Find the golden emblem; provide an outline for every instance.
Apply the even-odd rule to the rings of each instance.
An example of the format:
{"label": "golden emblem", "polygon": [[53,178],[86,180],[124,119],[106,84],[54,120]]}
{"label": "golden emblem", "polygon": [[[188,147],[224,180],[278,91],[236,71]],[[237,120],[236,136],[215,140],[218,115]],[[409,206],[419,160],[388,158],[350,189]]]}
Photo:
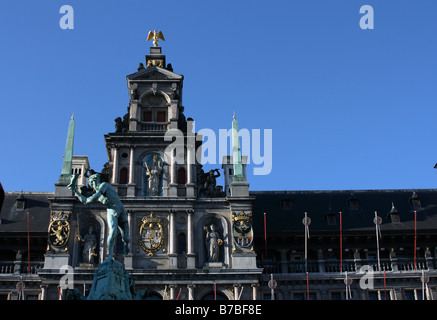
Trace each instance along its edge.
{"label": "golden emblem", "polygon": [[165,41],[165,39],[163,35],[162,31],[159,31],[155,30],[153,31],[149,31],[148,36],[146,41],[153,39],[153,45],[156,47],[158,47],[159,43],[159,39],[163,39],[161,40]]}
{"label": "golden emblem", "polygon": [[252,216],[252,212],[245,212],[241,211],[238,213],[233,213],[233,237],[236,244],[240,247],[249,247],[252,243],[253,239]]}
{"label": "golden emblem", "polygon": [[48,231],[49,235],[49,242],[53,247],[60,248],[66,245],[68,241],[70,233],[70,229],[69,218],[71,214],[71,211],[52,211],[51,218]]}
{"label": "golden emblem", "polygon": [[[164,246],[166,235],[166,229],[167,219],[159,217],[154,217],[152,212],[150,216],[146,216],[141,219],[138,218],[138,224],[139,228],[138,233],[138,241],[140,246],[144,251],[148,253],[148,256],[153,256],[154,253],[158,251]],[[165,246],[162,251],[165,252]]]}

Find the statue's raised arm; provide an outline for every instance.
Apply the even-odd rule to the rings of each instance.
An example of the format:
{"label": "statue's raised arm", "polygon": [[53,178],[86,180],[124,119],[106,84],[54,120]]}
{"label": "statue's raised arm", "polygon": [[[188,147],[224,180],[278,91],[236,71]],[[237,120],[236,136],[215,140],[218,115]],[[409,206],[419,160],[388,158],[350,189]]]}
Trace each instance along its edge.
{"label": "statue's raised arm", "polygon": [[78,198],[82,203],[86,203],[87,198],[84,196],[79,192],[77,184],[78,174],[73,174],[71,178],[70,183],[67,187],[69,189],[73,191]]}

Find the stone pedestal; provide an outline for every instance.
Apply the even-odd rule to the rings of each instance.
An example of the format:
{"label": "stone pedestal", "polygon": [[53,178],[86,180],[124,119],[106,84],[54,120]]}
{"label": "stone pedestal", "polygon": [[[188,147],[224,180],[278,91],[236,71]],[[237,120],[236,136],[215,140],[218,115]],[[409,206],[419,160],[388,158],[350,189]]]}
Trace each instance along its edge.
{"label": "stone pedestal", "polygon": [[106,260],[98,266],[98,270],[95,274],[91,290],[86,300],[133,300],[135,297],[130,290],[133,288],[133,280],[130,275],[126,271],[123,264],[116,260]]}
{"label": "stone pedestal", "polygon": [[233,253],[232,256],[232,268],[235,269],[257,269],[256,262],[256,254],[245,254]]}
{"label": "stone pedestal", "polygon": [[224,266],[222,262],[206,262],[204,265],[203,269],[205,270],[216,269],[223,269],[224,267]]}
{"label": "stone pedestal", "polygon": [[186,255],[187,261],[187,269],[194,269],[196,268],[195,264],[196,262],[196,255],[194,254],[188,254]]}
{"label": "stone pedestal", "polygon": [[67,253],[46,253],[45,256],[44,265],[44,269],[60,269],[64,266],[69,266],[70,264],[70,255]]}
{"label": "stone pedestal", "polygon": [[234,180],[230,185],[230,193],[231,197],[248,197],[249,195],[249,183],[243,180],[244,181],[236,181]]}

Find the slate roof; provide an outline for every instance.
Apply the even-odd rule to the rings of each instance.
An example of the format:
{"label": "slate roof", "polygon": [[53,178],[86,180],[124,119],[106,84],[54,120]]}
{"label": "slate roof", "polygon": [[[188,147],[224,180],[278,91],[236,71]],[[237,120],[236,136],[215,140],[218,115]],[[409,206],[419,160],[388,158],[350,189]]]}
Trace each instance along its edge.
{"label": "slate roof", "polygon": [[[27,212],[29,212],[30,230],[32,232],[40,232],[47,233],[50,217],[50,211],[48,197],[53,196],[55,193],[45,192],[5,192],[4,202],[0,212],[0,233],[10,233],[27,232]],[[24,209],[17,209],[16,203],[17,198],[22,198],[25,202]]]}
{"label": "slate roof", "polygon": [[[414,211],[417,210],[417,229],[426,232],[437,232],[437,189],[421,189],[415,190],[356,190],[334,191],[258,191],[250,192],[250,195],[255,196],[253,216],[253,225],[255,233],[264,234],[264,211],[267,216],[267,232],[288,233],[301,234],[304,229],[302,222],[305,211],[311,219],[310,230],[322,233],[337,233],[339,229],[339,212],[342,211],[342,227],[345,232],[367,233],[375,232],[375,225],[373,221],[376,210],[382,219],[381,232],[401,233],[407,230],[414,230]],[[393,203],[399,214],[400,223],[392,223],[390,212]],[[332,225],[328,224],[328,214],[334,215],[336,223]],[[420,207],[414,206],[413,197],[417,197],[420,202]]]}

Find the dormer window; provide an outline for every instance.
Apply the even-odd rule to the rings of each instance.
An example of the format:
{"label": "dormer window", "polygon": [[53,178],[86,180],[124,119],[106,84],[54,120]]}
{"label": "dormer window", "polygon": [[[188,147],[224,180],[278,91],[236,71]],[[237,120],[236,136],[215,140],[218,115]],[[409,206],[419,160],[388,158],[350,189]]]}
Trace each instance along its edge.
{"label": "dormer window", "polygon": [[349,210],[350,209],[352,211],[358,211],[359,209],[358,203],[358,199],[354,196],[352,196],[352,197],[348,199]]}
{"label": "dormer window", "polygon": [[332,213],[327,213],[329,214],[325,215],[324,219],[327,225],[335,225],[337,224],[336,219],[336,215]]}
{"label": "dormer window", "polygon": [[421,204],[420,199],[416,192],[413,192],[412,196],[411,196],[410,200],[413,206],[414,210],[417,210],[421,208]]}
{"label": "dormer window", "polygon": [[23,194],[21,194],[16,200],[16,209],[19,210],[24,210],[25,208],[25,200]]}
{"label": "dormer window", "polygon": [[390,212],[391,222],[394,223],[398,223],[400,222],[400,218],[399,213],[395,207],[393,202],[392,204],[392,208]]}
{"label": "dormer window", "polygon": [[290,199],[284,199],[281,201],[282,207],[285,210],[292,210],[292,200]]}

